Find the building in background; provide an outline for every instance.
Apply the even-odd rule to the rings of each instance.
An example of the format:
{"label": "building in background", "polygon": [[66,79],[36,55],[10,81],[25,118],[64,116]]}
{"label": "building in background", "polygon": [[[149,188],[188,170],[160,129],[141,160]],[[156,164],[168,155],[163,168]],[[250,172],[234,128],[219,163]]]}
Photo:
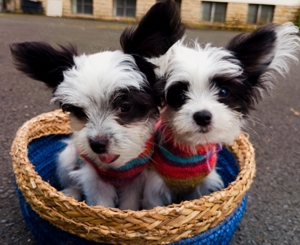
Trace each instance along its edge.
{"label": "building in background", "polygon": [[[300,0],[217,0],[211,1],[189,0],[174,0],[180,9],[183,22],[192,26],[199,26],[223,27],[242,28],[254,26],[270,22],[283,23],[288,21],[297,22],[300,10]],[[139,20],[157,0],[40,0],[46,15],[53,16],[78,17],[108,20],[130,20],[134,21]],[[20,0],[16,0],[16,10],[22,10]]]}

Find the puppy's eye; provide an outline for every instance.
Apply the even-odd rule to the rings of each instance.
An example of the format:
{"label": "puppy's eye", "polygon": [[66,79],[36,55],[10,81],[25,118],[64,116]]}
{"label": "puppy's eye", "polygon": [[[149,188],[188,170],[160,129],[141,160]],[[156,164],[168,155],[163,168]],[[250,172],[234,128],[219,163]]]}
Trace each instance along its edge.
{"label": "puppy's eye", "polygon": [[224,87],[220,89],[219,92],[219,97],[223,98],[227,98],[230,94],[230,92],[226,87],[225,89]]}
{"label": "puppy's eye", "polygon": [[188,87],[187,83],[182,82],[178,82],[170,87],[168,90],[166,99],[168,104],[178,109],[179,108],[184,104],[187,99],[186,92],[188,91]]}
{"label": "puppy's eye", "polygon": [[62,110],[65,112],[69,112],[74,115],[77,119],[82,120],[86,120],[87,118],[87,116],[83,109],[79,107],[71,105],[65,104],[63,105],[62,106]]}
{"label": "puppy's eye", "polygon": [[185,96],[184,91],[181,92],[176,95],[177,98],[176,98],[179,102],[183,102],[186,98],[186,94]]}
{"label": "puppy's eye", "polygon": [[118,111],[122,113],[126,113],[130,111],[132,107],[132,104],[131,104],[127,102],[125,103],[123,103],[119,106]]}

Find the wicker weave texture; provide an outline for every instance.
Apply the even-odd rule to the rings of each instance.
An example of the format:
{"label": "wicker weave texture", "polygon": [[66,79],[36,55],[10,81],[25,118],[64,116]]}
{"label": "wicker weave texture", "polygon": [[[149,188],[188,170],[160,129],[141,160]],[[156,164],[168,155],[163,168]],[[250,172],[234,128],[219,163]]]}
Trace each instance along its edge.
{"label": "wicker weave texture", "polygon": [[95,207],[87,206],[84,202],[79,202],[62,194],[41,178],[34,169],[28,158],[27,145],[34,139],[53,134],[70,134],[69,118],[60,110],[52,112],[42,114],[26,122],[18,131],[12,146],[11,153],[14,171],[19,189],[32,209],[44,219],[61,229],[84,238],[98,242],[118,244],[162,244],[180,240],[189,237],[194,236],[217,225],[227,217],[234,212],[252,183],[255,173],[254,149],[244,134],[240,134],[230,149],[237,157],[240,167],[240,172],[236,180],[230,184],[227,188],[196,200],[183,202],[165,207],[157,207],[151,210],[133,211],[124,211],[114,208]]}

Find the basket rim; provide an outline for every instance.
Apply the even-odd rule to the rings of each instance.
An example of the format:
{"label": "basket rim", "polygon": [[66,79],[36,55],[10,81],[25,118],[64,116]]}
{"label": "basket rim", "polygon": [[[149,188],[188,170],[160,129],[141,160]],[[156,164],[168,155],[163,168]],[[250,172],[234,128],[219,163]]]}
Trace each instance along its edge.
{"label": "basket rim", "polygon": [[[34,139],[53,134],[67,134],[71,133],[68,116],[59,109],[51,112],[41,114],[24,123],[19,129],[13,142],[11,150],[11,154],[16,181],[20,190],[31,207],[35,211],[42,217],[62,229],[77,234],[76,229],[71,229],[62,225],[66,222],[70,227],[74,227],[84,231],[78,235],[87,239],[100,242],[107,237],[113,238],[125,236],[129,241],[136,238],[142,238],[150,244],[156,244],[158,241],[162,243],[176,241],[180,239],[193,236],[195,232],[189,228],[184,229],[195,216],[203,221],[197,223],[197,231],[204,231],[215,226],[222,221],[232,213],[234,209],[225,208],[231,206],[236,207],[241,201],[243,196],[250,187],[256,172],[256,168],[254,158],[254,148],[248,140],[249,136],[244,133],[240,134],[234,144],[228,147],[236,156],[240,167],[240,171],[235,181],[231,182],[227,188],[221,190],[191,201],[185,201],[180,203],[162,207],[156,207],[150,210],[141,210],[137,211],[129,210],[122,210],[115,208],[107,208],[100,206],[89,206],[82,202],[78,202],[74,198],[65,196],[62,192],[58,191],[48,183],[42,180],[30,162],[27,155],[27,145]],[[133,225],[125,225],[121,226],[117,221],[124,220]],[[114,223],[109,221],[107,226],[102,224],[105,219],[115,219]],[[157,220],[157,224],[149,225],[147,221],[144,225],[145,220],[152,220]],[[93,220],[88,220],[89,217],[103,220],[98,223]],[[218,210],[218,206],[222,207],[222,212]],[[81,217],[77,216],[79,212],[83,215]],[[206,207],[208,210],[208,215],[206,210],[201,210]],[[165,222],[166,229],[162,229]],[[162,233],[161,237],[157,237],[159,233]],[[166,217],[173,218],[169,221]],[[135,225],[141,228],[139,231]],[[97,231],[98,237],[93,231]],[[225,206],[221,205],[226,201]],[[217,212],[212,215],[213,211]]]}

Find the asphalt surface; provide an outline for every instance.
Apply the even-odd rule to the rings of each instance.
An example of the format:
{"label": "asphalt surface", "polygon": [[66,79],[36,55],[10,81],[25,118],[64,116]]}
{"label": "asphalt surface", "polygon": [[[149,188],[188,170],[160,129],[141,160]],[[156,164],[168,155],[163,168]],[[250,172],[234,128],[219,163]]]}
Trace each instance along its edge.
{"label": "asphalt surface", "polygon": [[[300,65],[295,64],[287,78],[281,80],[273,95],[265,99],[259,106],[257,111],[252,114],[252,119],[249,123],[246,131],[250,133],[250,139],[256,149],[257,175],[250,191],[246,213],[235,235],[231,244],[236,245],[260,244],[265,245],[300,245],[300,115]],[[120,48],[118,41],[121,32],[127,24],[86,20],[50,18],[38,16],[14,15],[0,14],[0,21],[0,127],[0,245],[35,245],[34,239],[23,221],[14,187],[11,160],[9,153],[12,141],[18,128],[27,120],[41,113],[53,110],[56,107],[48,105],[51,95],[44,85],[30,79],[18,73],[13,67],[9,50],[9,44],[14,42],[31,41],[44,41],[63,44],[70,42],[77,45],[79,53],[92,53],[107,49],[114,50]],[[216,46],[223,45],[238,32],[187,30],[187,37],[196,38],[201,42],[211,42]]]}

